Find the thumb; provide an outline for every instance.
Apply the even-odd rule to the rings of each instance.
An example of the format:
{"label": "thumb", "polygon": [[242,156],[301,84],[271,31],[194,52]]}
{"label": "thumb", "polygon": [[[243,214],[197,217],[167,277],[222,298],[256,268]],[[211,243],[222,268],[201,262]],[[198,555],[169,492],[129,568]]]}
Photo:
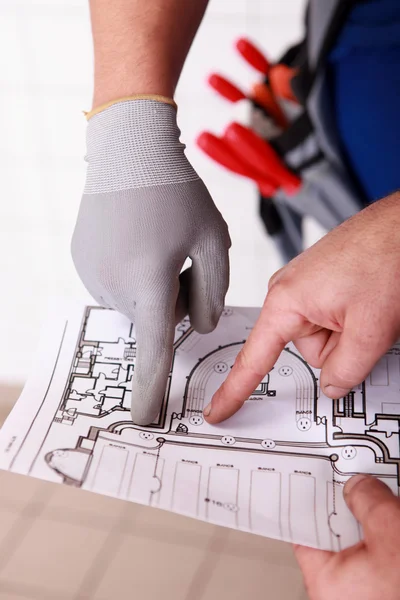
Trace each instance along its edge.
{"label": "thumb", "polygon": [[349,479],[344,488],[344,498],[350,510],[363,528],[366,546],[377,544],[381,547],[390,548],[395,547],[398,553],[400,534],[400,501],[392,492],[389,487],[379,480],[371,476],[361,474]]}
{"label": "thumb", "polygon": [[205,241],[200,251],[192,254],[192,266],[190,270],[189,303],[189,315],[191,323],[195,330],[200,333],[208,333],[214,330],[217,325],[223,309],[225,298],[229,285],[229,244],[221,237],[216,239]]}
{"label": "thumb", "polygon": [[303,575],[306,587],[309,587],[310,584],[317,579],[323,569],[330,561],[334,555],[334,553],[329,551],[320,550],[300,545],[294,545],[293,548],[295,556]]}
{"label": "thumb", "polygon": [[396,340],[389,330],[386,334],[382,329],[374,336],[376,328],[370,323],[366,322],[364,317],[361,321],[358,317],[350,318],[346,322],[343,332],[339,336],[338,342],[324,362],[321,373],[321,388],[326,395],[331,398],[337,398],[347,395],[352,388],[360,384],[369,374],[375,365]]}

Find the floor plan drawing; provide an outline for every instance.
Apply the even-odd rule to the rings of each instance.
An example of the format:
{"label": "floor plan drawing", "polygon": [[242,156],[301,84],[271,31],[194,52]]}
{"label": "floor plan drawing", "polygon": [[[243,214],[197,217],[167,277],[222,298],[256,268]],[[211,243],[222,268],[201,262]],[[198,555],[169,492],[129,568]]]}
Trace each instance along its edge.
{"label": "floor plan drawing", "polygon": [[234,417],[217,426],[210,426],[203,420],[202,411],[225,378],[256,321],[259,308],[225,308],[217,329],[204,337],[193,331],[187,318],[176,329],[173,359],[167,387],[158,419],[148,427],[135,426],[130,418],[131,386],[137,352],[134,328],[129,321],[114,311],[88,305],[54,320],[42,342],[34,372],[17,404],[0,432],[0,468],[168,510],[226,526],[325,549],[340,550],[361,540],[361,530],[344,503],[342,487],[351,475],[362,472],[375,474],[398,495],[400,482],[400,345],[396,345],[381,359],[365,382],[344,398],[332,402],[320,392],[319,371],[310,367],[291,343],[286,347],[274,367]]}

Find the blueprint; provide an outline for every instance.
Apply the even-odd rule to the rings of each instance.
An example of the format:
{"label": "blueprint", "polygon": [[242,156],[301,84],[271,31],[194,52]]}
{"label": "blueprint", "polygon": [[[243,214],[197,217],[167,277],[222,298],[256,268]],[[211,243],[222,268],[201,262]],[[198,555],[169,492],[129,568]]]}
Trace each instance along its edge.
{"label": "blueprint", "polygon": [[32,375],[14,409],[0,432],[0,468],[171,511],[225,526],[324,549],[340,550],[361,540],[362,532],[346,506],[343,497],[343,485],[351,475],[362,472],[373,474],[389,485],[395,494],[399,493],[400,345],[394,347],[381,359],[365,382],[343,398],[333,401],[322,395],[319,385],[319,371],[310,367],[290,343],[283,351],[277,363],[235,416],[220,425],[207,425],[201,412],[226,377],[257,318],[259,308],[225,308],[216,331],[207,335],[196,334],[186,319],[176,327],[174,355],[166,391],[157,421],[146,427],[135,426],[130,419],[131,383],[135,368],[136,345],[134,328],[127,319],[113,311],[93,306],[84,306],[53,318],[42,341]]}

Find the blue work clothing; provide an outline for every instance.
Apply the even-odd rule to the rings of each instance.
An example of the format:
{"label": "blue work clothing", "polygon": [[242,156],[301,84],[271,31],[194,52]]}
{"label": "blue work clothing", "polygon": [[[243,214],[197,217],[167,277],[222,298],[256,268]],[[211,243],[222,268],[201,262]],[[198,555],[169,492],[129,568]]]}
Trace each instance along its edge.
{"label": "blue work clothing", "polygon": [[329,80],[331,86],[338,133],[345,157],[368,202],[372,202],[400,188],[400,0],[368,0],[358,3],[352,10],[328,58]]}

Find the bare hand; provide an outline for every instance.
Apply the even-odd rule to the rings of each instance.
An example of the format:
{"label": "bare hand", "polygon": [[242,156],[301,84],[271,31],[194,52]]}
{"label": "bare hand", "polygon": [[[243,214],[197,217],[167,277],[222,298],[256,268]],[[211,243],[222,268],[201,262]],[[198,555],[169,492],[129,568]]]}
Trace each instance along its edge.
{"label": "bare hand", "polygon": [[353,600],[397,600],[400,596],[400,502],[384,484],[372,477],[356,476],[349,480],[344,489],[345,499],[350,509],[362,526],[365,538],[363,542],[339,553],[327,552],[301,546],[294,547],[296,557],[303,574],[306,587],[310,600],[341,600],[349,597]]}
{"label": "bare hand", "polygon": [[293,341],[300,353],[313,367],[322,369],[320,380],[321,389],[328,397],[335,398],[346,395],[350,389],[364,380],[379,359],[400,337],[400,194],[397,193],[372,205],[341,225],[274,275],[270,281],[269,290],[261,314],[228,377],[204,412],[208,422],[217,423],[233,415],[243,404],[271,369],[287,343]]}

